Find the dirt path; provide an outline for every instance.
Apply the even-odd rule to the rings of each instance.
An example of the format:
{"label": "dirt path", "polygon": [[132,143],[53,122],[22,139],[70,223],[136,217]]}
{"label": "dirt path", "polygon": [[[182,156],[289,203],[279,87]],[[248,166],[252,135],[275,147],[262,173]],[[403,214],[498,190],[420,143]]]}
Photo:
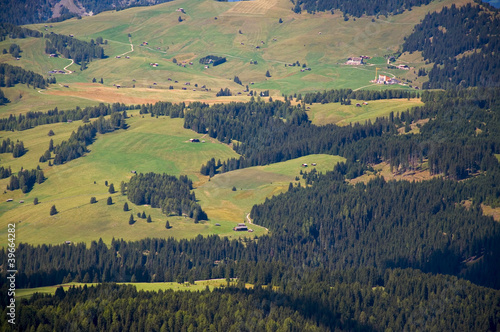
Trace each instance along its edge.
{"label": "dirt path", "polygon": [[246,217],[249,223],[250,224],[260,227],[264,228],[267,232],[269,232],[268,228],[254,224],[253,223],[251,218],[250,217],[250,213],[248,213]]}
{"label": "dirt path", "polygon": [[134,47],[132,43],[130,36],[129,39],[131,50],[117,56],[123,56],[130,53],[134,51]]}
{"label": "dirt path", "polygon": [[67,69],[67,68],[72,65],[74,64],[74,60],[72,59],[70,59],[71,61],[72,62],[63,68],[67,73],[65,74],[70,74],[74,72]]}

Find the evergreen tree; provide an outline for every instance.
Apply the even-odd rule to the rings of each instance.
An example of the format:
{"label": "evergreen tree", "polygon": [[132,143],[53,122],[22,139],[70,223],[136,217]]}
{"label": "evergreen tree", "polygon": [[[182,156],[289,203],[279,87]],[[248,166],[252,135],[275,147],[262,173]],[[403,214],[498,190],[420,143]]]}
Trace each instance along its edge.
{"label": "evergreen tree", "polygon": [[123,210],[125,211],[129,211],[129,207],[127,202],[125,202],[124,205]]}
{"label": "evergreen tree", "polygon": [[267,77],[271,77],[271,75],[269,71],[270,70],[267,70],[265,76]]}
{"label": "evergreen tree", "polygon": [[151,217],[149,214],[147,218],[147,223],[151,223],[152,221]]}
{"label": "evergreen tree", "polygon": [[133,215],[134,214],[131,214],[129,220],[129,225],[131,225],[135,223],[135,221]]}
{"label": "evergreen tree", "polygon": [[35,197],[33,203],[34,205],[38,205],[39,203],[38,197]]}
{"label": "evergreen tree", "polygon": [[113,198],[109,197],[107,199],[107,205],[112,205],[113,204],[112,199]]}
{"label": "evergreen tree", "polygon": [[58,212],[55,205],[52,205],[51,209],[50,210],[50,216],[57,214]]}
{"label": "evergreen tree", "polygon": [[115,189],[113,184],[112,182],[109,186],[109,190],[108,190],[110,194],[111,194],[115,193]]}
{"label": "evergreen tree", "polygon": [[146,215],[144,211],[143,210],[141,217],[142,219],[146,219]]}
{"label": "evergreen tree", "polygon": [[124,181],[122,181],[120,185],[120,191],[122,195],[125,195],[126,193],[126,185]]}
{"label": "evergreen tree", "polygon": [[94,204],[97,203],[96,197],[91,197],[90,202],[90,204]]}
{"label": "evergreen tree", "polygon": [[165,227],[166,229],[170,229],[171,227],[171,226],[168,220],[167,219]]}

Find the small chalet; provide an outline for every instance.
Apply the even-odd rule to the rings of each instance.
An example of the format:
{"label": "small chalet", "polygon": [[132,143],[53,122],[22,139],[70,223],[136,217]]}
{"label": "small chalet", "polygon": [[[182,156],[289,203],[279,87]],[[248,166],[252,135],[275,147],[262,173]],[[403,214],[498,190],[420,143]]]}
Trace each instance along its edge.
{"label": "small chalet", "polygon": [[347,62],[344,64],[349,65],[362,65],[363,63],[363,58],[361,57],[350,57],[352,58],[348,58]]}
{"label": "small chalet", "polygon": [[306,163],[304,163],[300,166],[304,167],[308,167],[308,164]]}
{"label": "small chalet", "polygon": [[240,223],[235,227],[232,229],[235,231],[248,231],[248,229],[246,225],[247,224],[241,223]]}
{"label": "small chalet", "polygon": [[193,138],[189,140],[191,143],[199,143],[200,141],[200,140],[196,138]]}
{"label": "small chalet", "polygon": [[405,70],[409,70],[410,68],[406,65],[404,64],[400,64],[402,65],[398,65],[397,68],[400,69]]}

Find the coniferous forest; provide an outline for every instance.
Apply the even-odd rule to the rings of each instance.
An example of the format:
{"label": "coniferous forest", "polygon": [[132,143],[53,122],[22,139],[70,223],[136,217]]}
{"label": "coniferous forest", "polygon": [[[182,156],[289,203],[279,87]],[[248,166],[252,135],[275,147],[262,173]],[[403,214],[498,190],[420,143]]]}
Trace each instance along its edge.
{"label": "coniferous forest", "polygon": [[[273,90],[249,91],[249,101],[214,103],[199,102],[161,102],[130,105],[115,103],[61,110],[56,107],[44,112],[28,110],[0,118],[0,133],[29,131],[38,126],[82,120],[80,127],[65,137],[55,136],[38,160],[39,166],[31,169],[0,166],[0,179],[4,179],[6,194],[31,199],[41,186],[50,185],[53,173],[84,160],[99,136],[114,132],[128,134],[140,125],[174,122],[212,142],[229,145],[239,157],[223,160],[208,156],[196,174],[174,176],[166,173],[126,171],[127,181],[107,185],[106,191],[84,198],[91,208],[116,209],[126,216],[119,226],[132,231],[155,225],[150,215],[137,213],[147,221],[140,225],[133,219],[140,205],[148,205],[164,214],[158,239],[138,236],[136,241],[107,237],[87,243],[70,242],[35,245],[16,241],[16,289],[50,286],[73,282],[86,284],[82,287],[55,287],[54,295],[40,294],[16,299],[16,325],[8,321],[10,283],[6,276],[13,253],[8,247],[0,248],[0,331],[410,331],[500,331],[500,223],[490,211],[500,207],[500,164],[499,11],[486,5],[466,4],[427,14],[398,51],[420,52],[427,63],[434,63],[423,91],[404,89],[369,90],[338,89],[310,92],[275,98]],[[305,165],[292,182],[280,183],[278,194],[264,198],[244,212],[248,222],[265,228],[266,232],[223,237],[216,234],[228,224],[219,224],[203,197],[199,184],[216,184],[223,173],[292,160],[314,154],[325,154],[345,158],[322,173]],[[83,70],[88,62],[105,57],[100,37],[87,43],[65,35],[42,33],[12,24],[48,21],[53,3],[42,0],[40,11],[32,0],[0,0],[1,7],[20,11],[12,18],[7,10],[0,14],[0,38],[44,38],[46,53],[58,53],[79,63]],[[351,100],[364,101],[419,98],[423,104],[404,111],[392,112],[361,123],[315,125],[309,108],[312,104],[351,105]],[[351,17],[396,15],[431,2],[427,0],[366,1],[324,0],[293,0],[289,7],[297,13],[341,10],[347,22]],[[28,70],[0,63],[0,88],[21,84],[42,89],[56,81]],[[222,279],[226,286],[196,291],[138,291],[135,286],[120,284],[173,282],[184,286],[211,279]],[[18,162],[31,155],[29,134],[21,140],[1,137],[0,156]],[[166,1],[80,0],[81,7],[88,12],[154,4]],[[183,237],[165,235],[182,227],[180,220],[218,231]],[[39,195],[56,226],[64,217],[64,205]],[[425,170],[426,180],[390,180],[391,176],[414,174]],[[238,96],[234,85],[214,89],[212,96]],[[227,58],[203,54],[199,64],[222,64]],[[197,153],[210,143],[184,144]],[[0,209],[9,211],[16,204],[11,197]],[[0,89],[0,105],[10,102]],[[229,81],[244,85],[232,72]],[[74,16],[65,10],[61,19]],[[281,75],[273,70],[270,79]]]}
{"label": "coniferous forest", "polygon": [[402,50],[412,52],[421,50],[423,58],[435,64],[429,73],[429,81],[422,87],[433,89],[446,89],[458,87],[483,86],[490,87],[497,86],[500,79],[500,20],[498,16],[498,10],[493,10],[469,3],[465,6],[458,8],[453,4],[450,8],[446,7],[441,11],[428,14],[421,23],[414,28],[414,32],[405,39]]}
{"label": "coniferous forest", "polygon": [[[214,236],[183,240],[147,239],[135,242],[114,239],[108,248],[101,240],[87,247],[83,244],[47,246],[20,245],[15,255],[24,263],[17,280],[19,287],[34,287],[73,281],[96,282],[181,282],[217,278],[234,280],[232,287],[211,292],[180,294],[174,292],[144,293],[122,286],[107,285],[79,290],[59,290],[55,296],[37,296],[23,302],[20,310],[30,312],[45,309],[49,318],[21,314],[23,326],[58,328],[59,323],[74,320],[67,306],[93,306],[94,318],[74,321],[75,326],[88,329],[150,329],[182,330],[191,326],[192,330],[215,329],[258,330],[262,328],[307,330],[378,330],[384,328],[416,330],[423,329],[495,330],[499,327],[500,303],[499,282],[500,224],[482,213],[482,205],[500,206],[500,175],[498,162],[494,155],[499,153],[498,132],[498,89],[477,89],[423,93],[425,105],[366,124],[342,127],[311,125],[301,106],[292,106],[285,102],[255,101],[211,106],[200,103],[185,105],[164,104],[136,106],[141,112],[167,116],[174,112],[184,114],[185,125],[223,141],[238,140],[234,148],[244,152],[239,160],[213,164],[213,172],[230,171],[229,165],[240,167],[282,160],[310,151],[345,155],[348,160],[323,175],[314,171],[302,173],[306,186],[290,184],[288,191],[253,207],[250,215],[254,223],[267,227],[271,233],[253,240],[231,240]],[[129,200],[137,204],[149,204],[162,208],[165,213],[187,214],[201,220],[206,217],[191,192],[192,184],[187,178],[149,173],[133,176],[127,188]],[[390,159],[395,169],[416,167],[423,160],[436,167],[433,171],[446,176],[422,182],[390,181],[379,178],[353,185],[345,181],[369,171],[370,163]],[[177,305],[160,310],[156,307],[134,318],[126,318],[128,310],[118,306],[118,294],[125,294],[133,307],[156,301],[167,303],[178,301]],[[420,134],[401,134],[399,129],[420,119],[431,119],[420,128]],[[218,303],[223,299],[239,302],[239,315],[227,315]],[[269,138],[272,126],[274,135],[286,134],[279,145]],[[107,301],[95,303],[93,299],[103,292],[110,295]],[[118,128],[124,114],[115,111],[111,116],[119,120],[112,128]],[[193,304],[201,301],[215,303],[202,309]],[[8,252],[2,249],[0,259],[6,261]],[[252,283],[256,288],[247,290],[244,283]],[[184,199],[176,199],[184,191]]]}

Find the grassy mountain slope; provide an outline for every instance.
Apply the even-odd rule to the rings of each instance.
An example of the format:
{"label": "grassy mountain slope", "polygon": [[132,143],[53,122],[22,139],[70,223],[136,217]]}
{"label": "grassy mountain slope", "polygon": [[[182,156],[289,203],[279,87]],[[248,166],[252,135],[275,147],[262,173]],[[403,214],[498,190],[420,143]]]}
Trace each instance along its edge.
{"label": "grassy mountain slope", "polygon": [[[377,67],[383,68],[379,72],[405,78],[410,72],[396,69],[386,70],[384,55],[397,51],[407,35],[426,13],[458,1],[449,0],[436,2],[393,16],[375,18],[365,17],[345,21],[340,13],[295,14],[290,9],[290,1],[284,0],[229,3],[208,0],[182,0],[149,7],[139,7],[56,23],[46,31],[44,25],[34,25],[29,27],[45,32],[53,31],[89,41],[100,36],[109,41],[105,49],[108,59],[90,62],[87,70],[81,71],[77,65],[67,67],[75,73],[56,76],[59,84],[70,84],[70,90],[56,85],[44,94],[57,95],[56,99],[63,99],[69,96],[85,102],[92,100],[111,102],[121,100],[123,94],[134,94],[134,87],[144,89],[139,93],[149,100],[215,99],[215,92],[228,86],[235,95],[233,99],[245,99],[244,86],[257,91],[270,89],[273,96],[292,93],[344,87],[381,89],[386,87],[371,84]],[[21,59],[17,61],[8,54],[0,56],[0,61],[22,66],[44,74],[53,69],[60,69],[69,64],[69,60],[48,58],[43,52],[44,41],[30,39],[24,40],[7,40],[0,43],[0,48],[7,48],[13,42],[19,43],[23,51]],[[197,60],[209,54],[228,57],[224,64],[206,69]],[[362,54],[374,57],[363,67],[343,65],[347,57]],[[81,85],[103,77],[106,91],[97,96],[94,89],[100,85]],[[13,107],[20,111],[38,107],[39,102]],[[300,72],[301,67],[284,66],[297,61],[312,70]],[[241,79],[243,87],[233,82],[235,75]],[[181,63],[185,61],[185,68],[172,63],[174,58]],[[204,84],[211,91],[205,92],[199,90]],[[272,75],[269,79],[264,75],[268,69]],[[123,92],[117,93],[116,84],[120,85]],[[49,97],[39,96],[42,104]],[[186,81],[192,84],[183,91]],[[183,7],[186,14],[175,10]],[[149,63],[159,63],[158,67],[152,67]],[[167,90],[171,84],[175,90]],[[193,91],[195,82],[199,87]],[[184,21],[177,21],[180,15]],[[257,61],[256,66],[249,61]]]}

